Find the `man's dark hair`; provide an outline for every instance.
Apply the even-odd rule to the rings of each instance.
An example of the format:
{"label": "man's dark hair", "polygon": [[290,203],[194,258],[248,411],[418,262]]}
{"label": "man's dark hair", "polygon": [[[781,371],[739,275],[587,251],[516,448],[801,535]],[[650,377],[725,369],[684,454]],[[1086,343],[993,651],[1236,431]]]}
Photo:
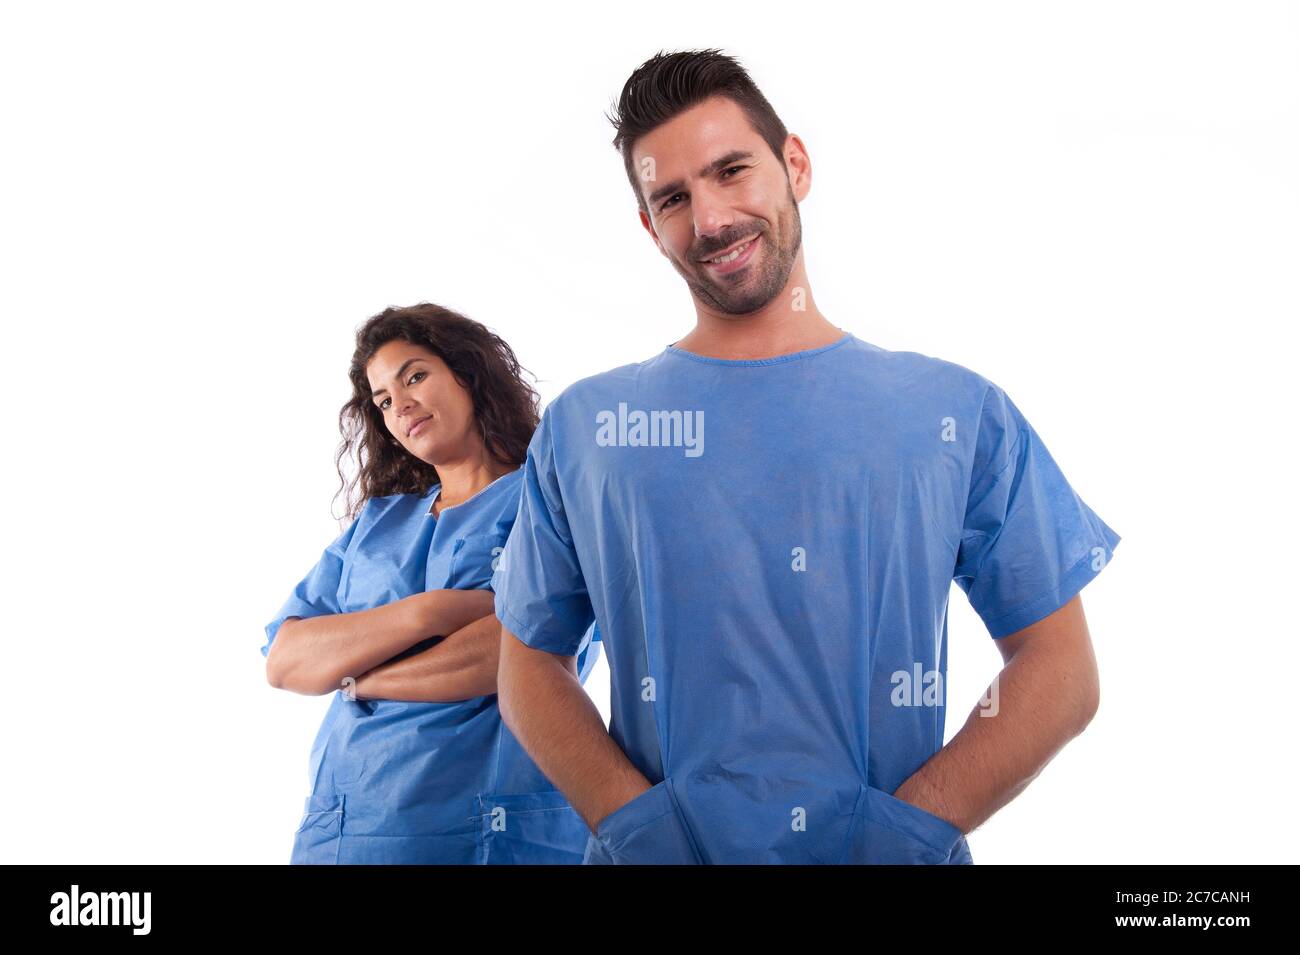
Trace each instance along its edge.
{"label": "man's dark hair", "polygon": [[724,96],[735,102],[744,112],[752,128],[761,136],[784,167],[783,148],[788,135],[786,127],[745,70],[736,60],[714,49],[666,54],[661,51],[637,68],[627,80],[620,95],[615,114],[607,117],[617,130],[612,144],[622,155],[627,176],[642,211],[648,212],[639,177],[633,165],[632,155],[634,143],[657,127],[712,96]]}

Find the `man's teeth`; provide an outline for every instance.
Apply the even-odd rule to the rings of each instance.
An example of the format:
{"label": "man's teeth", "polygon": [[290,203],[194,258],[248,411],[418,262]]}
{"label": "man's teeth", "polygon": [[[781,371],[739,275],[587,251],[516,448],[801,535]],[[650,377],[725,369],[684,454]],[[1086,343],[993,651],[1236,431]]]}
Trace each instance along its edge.
{"label": "man's teeth", "polygon": [[711,264],[723,264],[735,260],[754,240],[751,239],[729,254],[724,256],[708,260]]}

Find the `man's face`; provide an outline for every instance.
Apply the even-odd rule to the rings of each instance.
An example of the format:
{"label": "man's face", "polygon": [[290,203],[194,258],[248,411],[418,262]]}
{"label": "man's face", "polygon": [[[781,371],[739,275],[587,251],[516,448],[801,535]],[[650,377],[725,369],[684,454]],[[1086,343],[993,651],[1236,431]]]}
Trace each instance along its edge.
{"label": "man's face", "polygon": [[801,224],[797,203],[785,165],[750,126],[741,108],[730,99],[714,96],[643,136],[636,144],[632,156],[649,213],[641,213],[642,222],[700,302],[724,314],[744,315],[762,308],[785,288],[801,245]]}

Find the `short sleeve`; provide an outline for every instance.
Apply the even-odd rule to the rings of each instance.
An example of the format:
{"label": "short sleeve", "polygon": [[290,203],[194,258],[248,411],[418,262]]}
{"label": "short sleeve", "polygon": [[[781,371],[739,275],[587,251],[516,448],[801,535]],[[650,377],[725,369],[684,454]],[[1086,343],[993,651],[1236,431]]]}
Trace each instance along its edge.
{"label": "short sleeve", "polygon": [[1040,620],[1065,605],[1105,568],[1121,538],[1074,491],[1037,433],[1002,389],[990,383],[982,406],[969,491],[954,576],[993,638],[1004,637]]}
{"label": "short sleeve", "polygon": [[506,628],[529,647],[567,656],[575,655],[582,646],[595,617],[570,530],[558,483],[552,435],[551,407],[547,408],[531,441],[525,462],[518,513],[492,582],[496,614]]}
{"label": "short sleeve", "polygon": [[598,624],[593,623],[584,637],[577,656],[577,666],[579,682],[585,684],[600,655],[600,637]]}
{"label": "short sleeve", "polygon": [[297,585],[281,607],[276,616],[265,628],[266,641],[261,653],[266,657],[280,627],[290,617],[304,618],[341,612],[338,597],[345,555],[360,518],[358,516],[348,528],[325,549],[317,563]]}

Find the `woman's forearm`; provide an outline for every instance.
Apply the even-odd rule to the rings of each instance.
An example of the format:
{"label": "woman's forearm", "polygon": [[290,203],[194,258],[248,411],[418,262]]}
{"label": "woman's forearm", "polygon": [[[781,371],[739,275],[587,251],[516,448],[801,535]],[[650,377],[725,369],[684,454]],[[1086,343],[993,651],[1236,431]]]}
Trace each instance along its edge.
{"label": "woman's forearm", "polygon": [[357,698],[428,702],[453,702],[496,693],[500,640],[500,624],[494,614],[489,614],[450,634],[434,646],[406,658],[382,664],[359,677],[354,688]]}
{"label": "woman's forearm", "polygon": [[454,633],[492,610],[492,592],[485,590],[437,590],[415,595],[369,610],[302,618],[289,618],[280,626],[267,657],[267,679],[275,687],[309,695],[322,695],[343,687],[349,677],[356,678],[429,636]]}

